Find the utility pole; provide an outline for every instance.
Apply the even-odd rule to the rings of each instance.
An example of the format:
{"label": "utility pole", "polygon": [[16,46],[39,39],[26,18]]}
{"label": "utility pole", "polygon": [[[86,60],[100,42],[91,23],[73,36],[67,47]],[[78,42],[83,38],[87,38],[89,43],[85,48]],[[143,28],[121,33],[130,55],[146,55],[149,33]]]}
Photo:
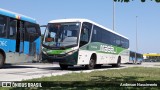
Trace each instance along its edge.
{"label": "utility pole", "polygon": [[114,0],[113,1],[113,32],[115,29],[115,4]]}
{"label": "utility pole", "polygon": [[136,54],[138,51],[138,43],[137,30],[137,26],[138,16],[136,16],[136,44],[135,57],[135,65],[137,61],[137,55]]}

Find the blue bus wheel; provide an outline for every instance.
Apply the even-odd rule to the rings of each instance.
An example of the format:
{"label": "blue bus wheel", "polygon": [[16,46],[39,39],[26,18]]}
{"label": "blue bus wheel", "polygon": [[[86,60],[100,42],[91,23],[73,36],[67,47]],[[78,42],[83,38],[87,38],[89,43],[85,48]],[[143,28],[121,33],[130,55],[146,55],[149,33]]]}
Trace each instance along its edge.
{"label": "blue bus wheel", "polygon": [[2,68],[4,64],[4,62],[5,60],[3,55],[0,51],[0,68]]}

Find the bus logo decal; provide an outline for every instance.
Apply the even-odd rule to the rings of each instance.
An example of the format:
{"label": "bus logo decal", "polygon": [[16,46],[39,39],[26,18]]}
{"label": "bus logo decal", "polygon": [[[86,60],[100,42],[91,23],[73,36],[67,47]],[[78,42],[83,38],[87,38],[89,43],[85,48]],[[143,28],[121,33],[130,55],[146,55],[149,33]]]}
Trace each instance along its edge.
{"label": "bus logo decal", "polygon": [[7,46],[7,41],[0,41],[0,46]]}
{"label": "bus logo decal", "polygon": [[107,45],[109,46],[103,45],[100,46],[100,51],[111,53],[116,53],[116,52],[113,46],[111,46]]}

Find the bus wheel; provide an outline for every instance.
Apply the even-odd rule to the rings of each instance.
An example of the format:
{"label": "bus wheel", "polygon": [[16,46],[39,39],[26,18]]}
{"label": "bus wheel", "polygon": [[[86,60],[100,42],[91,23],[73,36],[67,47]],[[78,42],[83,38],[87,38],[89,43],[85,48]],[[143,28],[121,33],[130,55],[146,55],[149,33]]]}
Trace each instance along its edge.
{"label": "bus wheel", "polygon": [[68,65],[63,64],[59,64],[61,68],[61,69],[66,70],[64,69],[68,69]]}
{"label": "bus wheel", "polygon": [[96,68],[101,68],[103,64],[96,64]]}
{"label": "bus wheel", "polygon": [[89,64],[89,65],[84,66],[88,69],[94,69],[95,65],[95,59],[93,58],[91,58]]}
{"label": "bus wheel", "polygon": [[121,57],[118,57],[118,60],[116,64],[112,64],[113,67],[120,67],[121,63]]}
{"label": "bus wheel", "polygon": [[141,65],[142,63],[142,61],[139,61],[141,62],[137,63]]}
{"label": "bus wheel", "polygon": [[5,59],[2,53],[0,51],[0,68],[2,68],[4,64],[5,60]]}

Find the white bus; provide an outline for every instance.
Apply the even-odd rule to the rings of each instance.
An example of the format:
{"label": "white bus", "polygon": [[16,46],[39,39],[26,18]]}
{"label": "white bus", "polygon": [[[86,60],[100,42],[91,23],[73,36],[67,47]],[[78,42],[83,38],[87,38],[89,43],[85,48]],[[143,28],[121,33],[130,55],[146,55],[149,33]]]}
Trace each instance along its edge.
{"label": "white bus", "polygon": [[108,64],[113,66],[116,67],[120,66],[121,63],[127,63],[129,60],[129,39],[107,28],[92,21],[85,19],[60,19],[58,20],[53,20],[49,22],[46,28],[42,45],[42,60],[46,60],[49,62],[59,62],[59,64],[62,69],[67,69],[69,65],[70,66],[77,65],[85,65],[85,67],[89,69],[93,69],[96,65],[100,66],[104,64]]}

